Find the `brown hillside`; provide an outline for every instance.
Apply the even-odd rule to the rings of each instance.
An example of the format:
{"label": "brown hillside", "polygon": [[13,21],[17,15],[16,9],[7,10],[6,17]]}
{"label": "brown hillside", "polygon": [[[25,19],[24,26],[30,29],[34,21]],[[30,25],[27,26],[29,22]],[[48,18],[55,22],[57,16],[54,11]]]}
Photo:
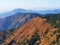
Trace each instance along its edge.
{"label": "brown hillside", "polygon": [[[55,40],[56,39],[56,34],[54,36],[50,37],[51,33],[55,32],[58,29],[51,27],[50,23],[48,23],[46,19],[40,18],[39,17],[33,18],[27,23],[25,25],[18,29],[18,30],[15,30],[15,32],[11,35],[9,35],[5,41],[2,45],[10,45],[11,44],[11,45],[18,45],[19,43],[21,43],[21,45],[29,45],[27,41],[30,40],[31,38],[34,38],[34,33],[35,35],[38,34],[40,39],[36,41],[35,41],[35,43],[34,43],[35,44],[35,43],[39,43],[40,45],[50,45],[51,42],[52,42],[52,40]],[[47,37],[49,38],[46,40]],[[37,33],[35,34],[35,32]],[[31,43],[30,45],[32,45]],[[49,42],[49,41],[51,41]],[[23,44],[23,43],[25,43]],[[57,33],[58,34],[58,33]]]}

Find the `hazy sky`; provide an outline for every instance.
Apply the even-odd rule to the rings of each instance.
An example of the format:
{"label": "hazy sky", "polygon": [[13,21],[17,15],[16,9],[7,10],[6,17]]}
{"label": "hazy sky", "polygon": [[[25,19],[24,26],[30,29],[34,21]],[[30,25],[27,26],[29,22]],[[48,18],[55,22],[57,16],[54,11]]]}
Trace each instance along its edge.
{"label": "hazy sky", "polygon": [[34,9],[32,10],[37,9],[56,9],[60,8],[60,0],[0,0],[0,12],[2,12],[10,10],[17,8],[28,9]]}

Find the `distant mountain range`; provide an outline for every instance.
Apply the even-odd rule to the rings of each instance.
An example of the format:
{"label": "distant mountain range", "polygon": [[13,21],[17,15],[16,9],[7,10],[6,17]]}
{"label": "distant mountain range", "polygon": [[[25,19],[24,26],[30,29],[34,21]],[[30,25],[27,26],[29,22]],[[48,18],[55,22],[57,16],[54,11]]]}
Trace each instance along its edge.
{"label": "distant mountain range", "polygon": [[10,16],[15,14],[19,12],[22,13],[33,13],[44,14],[56,14],[60,13],[60,9],[50,10],[31,10],[19,9],[14,9],[14,10],[3,13],[0,13],[0,18],[2,18]]}
{"label": "distant mountain range", "polygon": [[10,12],[4,13],[2,14],[7,16],[5,16],[5,17],[0,19],[0,31],[8,30],[14,28],[14,29],[22,26],[30,20],[31,18],[38,17],[51,16],[48,14],[59,14],[60,12],[60,10],[51,10],[39,11],[26,10],[22,9],[16,9]]}

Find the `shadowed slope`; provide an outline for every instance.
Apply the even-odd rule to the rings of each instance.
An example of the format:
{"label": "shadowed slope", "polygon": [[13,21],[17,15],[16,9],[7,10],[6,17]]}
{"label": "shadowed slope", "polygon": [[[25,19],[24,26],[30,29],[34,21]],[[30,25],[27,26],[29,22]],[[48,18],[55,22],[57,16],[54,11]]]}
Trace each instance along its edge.
{"label": "shadowed slope", "polygon": [[40,16],[40,14],[32,13],[17,13],[13,15],[2,19],[0,21],[0,31],[4,31],[14,28],[18,28],[22,26],[32,18],[39,16]]}

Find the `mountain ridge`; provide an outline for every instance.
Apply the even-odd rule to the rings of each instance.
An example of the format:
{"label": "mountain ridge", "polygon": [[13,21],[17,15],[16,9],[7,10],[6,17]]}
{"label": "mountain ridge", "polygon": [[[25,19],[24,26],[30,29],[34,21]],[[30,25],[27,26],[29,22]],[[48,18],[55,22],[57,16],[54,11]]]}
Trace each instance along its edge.
{"label": "mountain ridge", "polygon": [[27,22],[32,18],[39,16],[42,16],[40,14],[34,13],[18,13],[16,14],[15,14],[11,16],[5,18],[1,20],[0,21],[0,30],[5,31],[3,30],[8,30],[12,28],[17,28],[23,25]]}
{"label": "mountain ridge", "polygon": [[[46,45],[46,44],[49,45],[50,44],[50,42],[48,42],[45,40],[45,38],[47,36],[47,34],[49,34],[49,37],[51,35],[52,32],[49,31],[52,31],[55,32],[57,30],[57,28],[53,28],[50,23],[47,22],[47,20],[45,18],[40,18],[40,17],[33,18],[23,26],[15,31],[13,34],[9,35],[9,37],[5,41],[4,43],[2,43],[2,45],[6,44],[5,45],[17,45],[17,44],[22,44],[22,45],[32,45],[36,43],[39,43],[40,45],[43,45],[43,44]],[[27,40],[30,40],[32,38],[33,43],[29,43],[29,41],[27,42]],[[37,35],[37,37],[36,36],[34,36],[34,34]],[[46,43],[44,43],[44,40],[45,40]],[[21,43],[21,41],[24,41]],[[41,40],[42,42],[40,42]],[[54,39],[55,39],[55,36]],[[37,38],[37,37],[39,37]],[[41,39],[39,40],[39,39]],[[42,40],[42,39],[44,39]],[[50,32],[50,33],[49,32]],[[36,34],[35,33],[36,33]],[[39,35],[39,36],[38,35]],[[36,37],[36,38],[35,37]],[[34,39],[34,40],[33,39]],[[26,41],[26,42],[25,41]],[[30,41],[31,42],[31,41]],[[34,41],[35,41],[35,42]],[[25,42],[25,43],[24,42]]]}
{"label": "mountain ridge", "polygon": [[19,12],[22,13],[33,13],[44,14],[56,14],[60,13],[60,9],[48,10],[36,10],[38,11],[34,10],[29,10],[23,9],[17,8],[19,9],[15,9],[4,13],[0,13],[0,17],[1,16],[0,18],[3,18],[13,15]]}
{"label": "mountain ridge", "polygon": [[[48,19],[48,23],[49,22],[51,21],[51,23],[56,22],[58,19],[58,22],[60,18],[60,14],[44,14],[46,15],[35,13],[19,13],[21,12],[17,13],[11,16],[4,18],[0,19],[0,31],[9,30],[13,28],[18,28],[22,26],[32,18],[36,17],[40,17]],[[55,24],[58,26],[59,26],[59,24]],[[58,17],[58,18],[57,19],[57,17]],[[56,19],[55,20],[55,18],[56,18]],[[54,21],[52,21],[52,20],[53,20]]]}

